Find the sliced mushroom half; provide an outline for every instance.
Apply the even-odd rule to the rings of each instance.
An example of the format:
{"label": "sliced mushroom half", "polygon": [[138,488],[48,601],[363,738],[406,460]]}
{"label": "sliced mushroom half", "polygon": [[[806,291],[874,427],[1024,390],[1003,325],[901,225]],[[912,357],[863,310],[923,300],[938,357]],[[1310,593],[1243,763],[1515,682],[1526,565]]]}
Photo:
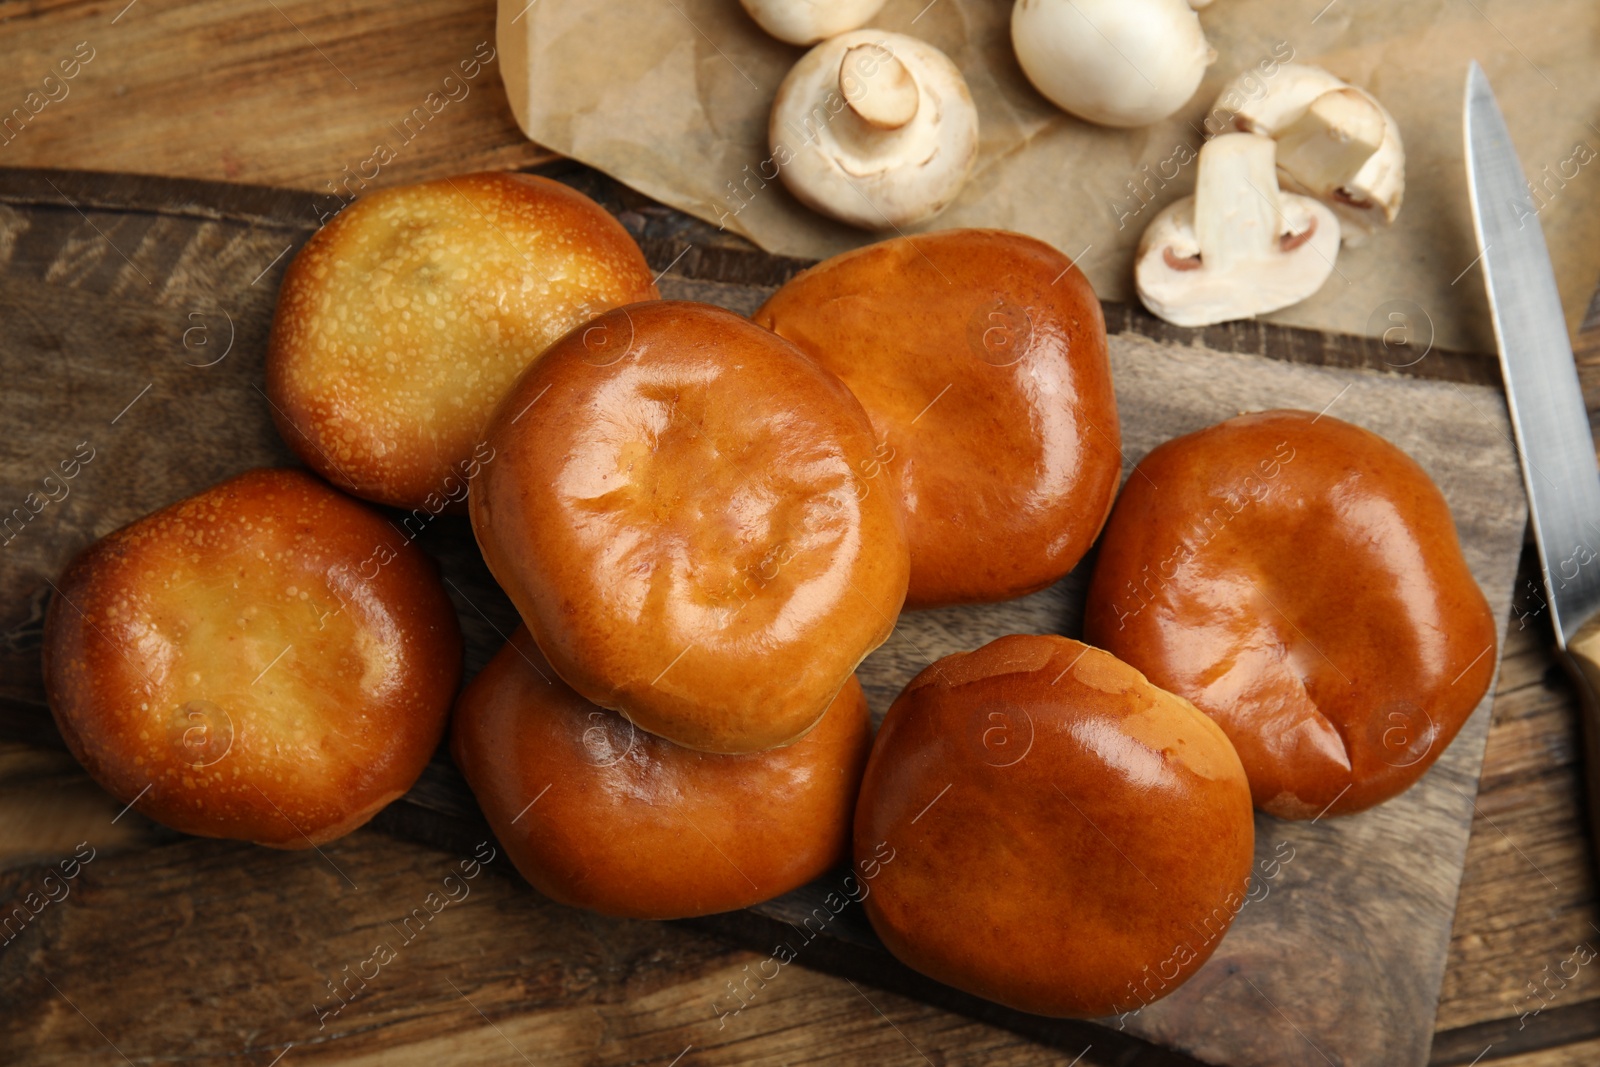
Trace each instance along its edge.
{"label": "sliced mushroom half", "polygon": [[1158,317],[1180,326],[1197,327],[1264,314],[1302,301],[1317,291],[1333,270],[1340,243],[1340,224],[1333,212],[1313,198],[1280,192],[1275,174],[1275,144],[1268,136],[1231,132],[1208,141],[1200,150],[1196,193],[1167,207],[1151,223],[1141,238],[1135,269],[1136,288],[1145,306]]}
{"label": "sliced mushroom half", "polygon": [[1315,197],[1330,206],[1346,224],[1346,236],[1369,233],[1394,221],[1403,201],[1405,157],[1399,129],[1392,115],[1366,90],[1352,86],[1322,68],[1301,64],[1285,64],[1264,82],[1252,71],[1224,87],[1211,114],[1232,112],[1232,129],[1266,135],[1278,141],[1277,165],[1283,188]]}

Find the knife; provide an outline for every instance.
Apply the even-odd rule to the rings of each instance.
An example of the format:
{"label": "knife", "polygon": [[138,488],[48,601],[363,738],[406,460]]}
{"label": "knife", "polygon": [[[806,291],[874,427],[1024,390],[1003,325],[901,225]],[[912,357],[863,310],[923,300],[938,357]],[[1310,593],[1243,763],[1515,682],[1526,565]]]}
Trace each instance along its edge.
{"label": "knife", "polygon": [[1473,61],[1467,76],[1464,125],[1469,193],[1513,429],[1518,443],[1535,540],[1559,653],[1574,678],[1580,702],[1591,835],[1600,836],[1600,472],[1554,274],[1535,206],[1503,117],[1483,70]]}

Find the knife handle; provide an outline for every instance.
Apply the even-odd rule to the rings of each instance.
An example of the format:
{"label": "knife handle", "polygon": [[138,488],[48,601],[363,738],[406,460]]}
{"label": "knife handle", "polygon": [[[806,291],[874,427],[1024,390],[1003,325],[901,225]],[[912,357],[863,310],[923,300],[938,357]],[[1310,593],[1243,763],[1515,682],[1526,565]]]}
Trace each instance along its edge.
{"label": "knife handle", "polygon": [[1578,697],[1584,753],[1584,774],[1587,792],[1591,850],[1600,869],[1600,615],[1583,625],[1568,644],[1565,658],[1575,678]]}

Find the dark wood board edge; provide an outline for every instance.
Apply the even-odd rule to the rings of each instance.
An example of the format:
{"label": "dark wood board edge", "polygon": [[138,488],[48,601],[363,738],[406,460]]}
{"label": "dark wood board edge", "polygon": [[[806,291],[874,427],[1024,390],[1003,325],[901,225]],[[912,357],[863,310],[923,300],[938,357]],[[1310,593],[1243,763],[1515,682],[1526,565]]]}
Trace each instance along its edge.
{"label": "dark wood board edge", "polygon": [[[144,213],[242,222],[253,225],[310,231],[316,229],[332,207],[327,196],[277,187],[81,170],[0,167],[0,204]],[[1306,364],[1498,386],[1501,378],[1494,355],[1431,348],[1431,343],[1421,352],[1374,337],[1326,333],[1257,320],[1193,329],[1171,326],[1136,304],[1109,302],[1103,304],[1109,333],[1133,333],[1166,343],[1191,344]],[[698,280],[776,287],[810,265],[812,261],[770,255],[745,240],[667,209],[583,164],[562,158],[523,169],[580,187],[598,200],[616,202],[653,268],[673,271]]]}
{"label": "dark wood board edge", "polygon": [[[774,907],[759,905],[751,909],[671,921],[675,924],[749,951],[767,954],[786,942],[794,951],[794,961],[814,970],[854,982],[859,981],[1009,1031],[1073,1056],[1091,1046],[1123,1067],[1205,1067],[1202,1061],[1093,1021],[1049,1018],[1017,1011],[929,979],[896,960],[872,938],[870,944],[857,937],[808,937]],[[368,826],[397,839],[460,855],[486,839],[500,847],[480,813],[468,818],[441,813],[419,805],[393,805],[381,812]],[[833,919],[869,931],[858,905],[852,901]],[[535,891],[517,873],[508,874],[531,891]]]}
{"label": "dark wood board edge", "polygon": [[1429,1067],[1466,1067],[1520,1055],[1556,1049],[1600,1038],[1600,997],[1586,1001],[1547,1009],[1539,1012],[1537,1028],[1529,1027],[1526,1020],[1516,1017],[1491,1020],[1435,1033]]}
{"label": "dark wood board edge", "polygon": [[[1204,1067],[1203,1062],[1092,1021],[1053,1019],[1017,1012],[934,982],[907,968],[881,950],[852,942],[818,938],[799,944],[795,961],[813,970],[905,996],[1005,1030],[1073,1056],[1092,1044],[1097,1051],[1096,1061],[1117,1063],[1120,1067]],[[1535,1029],[1516,1017],[1494,1019],[1436,1033],[1429,1067],[1460,1067],[1569,1046],[1600,1037],[1600,997],[1544,1010]],[[399,841],[456,855],[494,837],[480,814],[466,819],[414,804],[395,804],[380,812],[368,827]],[[672,923],[749,951],[766,955],[782,942],[797,943],[794,925],[769,915],[747,910],[679,920]],[[513,869],[500,869],[497,876],[511,878],[532,891]],[[173,842],[193,840],[173,831]]]}
{"label": "dark wood board edge", "polygon": [[74,169],[0,168],[0,203],[18,206],[64,207],[113,212],[129,212],[235,222],[268,227],[311,230],[317,228],[316,195],[305,191],[267,186]]}
{"label": "dark wood board edge", "polygon": [[[814,970],[853,981],[861,981],[1009,1031],[1072,1055],[1092,1044],[1124,1067],[1203,1067],[1202,1061],[1090,1021],[1053,1019],[1016,1011],[928,979],[891,957],[874,939],[855,903],[837,917],[853,928],[847,938],[818,937],[802,941],[795,960]],[[458,774],[441,750],[413,790],[375,815],[368,827],[403,843],[418,844],[455,855],[470,852],[478,842],[489,840],[504,852],[480,812],[447,811],[428,802],[427,778]],[[793,902],[780,898],[746,911],[722,913],[674,921],[679,925],[749,951],[769,954],[780,942],[801,940],[794,925],[780,917],[785,910],[804,912],[811,901]],[[65,751],[66,747],[47,708],[22,701],[0,699],[0,737]],[[521,875],[511,875],[533,893]]]}
{"label": "dark wood board edge", "polygon": [[784,942],[797,947],[796,961],[813,970],[854,982],[858,981],[1022,1036],[1071,1057],[1095,1048],[1098,1062],[1114,1062],[1123,1067],[1205,1067],[1204,1062],[1090,1020],[1054,1019],[1020,1012],[960,991],[914,972],[882,949],[863,949],[823,938],[808,942],[797,938],[793,927],[750,910],[681,921],[677,923],[763,954]]}

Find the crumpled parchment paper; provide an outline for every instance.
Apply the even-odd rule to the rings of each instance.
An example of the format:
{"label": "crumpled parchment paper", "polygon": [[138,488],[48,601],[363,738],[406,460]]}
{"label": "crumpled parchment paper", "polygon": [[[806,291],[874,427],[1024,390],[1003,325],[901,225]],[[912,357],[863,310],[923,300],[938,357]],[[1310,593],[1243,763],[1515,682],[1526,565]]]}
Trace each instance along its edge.
{"label": "crumpled parchment paper", "polygon": [[[890,0],[872,25],[925,38],[950,55],[967,79],[980,112],[981,150],[971,181],[950,209],[916,229],[981,226],[1018,230],[1048,241],[1078,260],[1102,298],[1133,301],[1132,260],[1139,233],[1163,205],[1192,191],[1201,126],[1224,82],[1245,69],[1266,70],[1285,58],[1318,64],[1376,94],[1399,122],[1408,158],[1405,204],[1395,225],[1339,255],[1335,273],[1316,296],[1269,318],[1320,330],[1376,335],[1402,324],[1413,345],[1484,351],[1494,347],[1465,188],[1461,116],[1467,63],[1476,57],[1491,78],[1536,195],[1571,328],[1580,322],[1600,273],[1600,4],[1583,0],[1221,0],[1201,12],[1205,32],[1219,55],[1196,96],[1175,116],[1149,128],[1111,131],[1058,112],[1032,89],[1012,56],[1006,0]],[[818,259],[881,238],[816,216],[793,199],[776,177],[765,133],[770,102],[783,75],[804,50],[766,37],[733,0],[500,0],[499,45],[506,79],[519,123],[532,141],[597,168],[656,199],[745,236],[772,253]]]}

